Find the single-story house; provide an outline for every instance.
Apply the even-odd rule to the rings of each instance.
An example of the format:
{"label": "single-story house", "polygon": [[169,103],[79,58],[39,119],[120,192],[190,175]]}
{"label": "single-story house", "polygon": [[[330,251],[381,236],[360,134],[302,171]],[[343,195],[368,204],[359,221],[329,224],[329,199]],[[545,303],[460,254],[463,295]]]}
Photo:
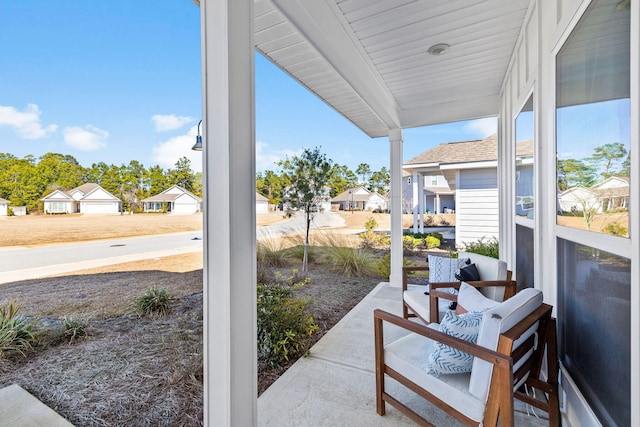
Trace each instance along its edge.
{"label": "single-story house", "polygon": [[378,193],[374,191],[370,191],[361,185],[360,187],[351,188],[344,191],[331,200],[331,205],[338,206],[338,210],[359,210],[363,211],[382,210],[387,210],[387,200]]}
{"label": "single-story house", "polygon": [[45,213],[71,213],[94,214],[115,214],[121,212],[122,201],[96,183],[87,183],[67,191],[57,190],[42,198]]}
{"label": "single-story house", "polygon": [[587,210],[593,210],[598,213],[602,211],[602,207],[598,195],[591,188],[577,187],[572,187],[558,194],[559,207],[564,212],[581,212]]}
{"label": "single-story house", "polygon": [[256,213],[259,214],[267,214],[269,211],[269,202],[267,198],[256,192]]}
{"label": "single-story house", "polygon": [[8,200],[1,198],[0,199],[0,216],[5,216],[7,215],[9,202]]}
{"label": "single-story house", "polygon": [[166,212],[188,214],[194,213],[200,211],[202,206],[202,199],[190,192],[179,186],[175,185],[158,194],[142,200],[144,212]]}

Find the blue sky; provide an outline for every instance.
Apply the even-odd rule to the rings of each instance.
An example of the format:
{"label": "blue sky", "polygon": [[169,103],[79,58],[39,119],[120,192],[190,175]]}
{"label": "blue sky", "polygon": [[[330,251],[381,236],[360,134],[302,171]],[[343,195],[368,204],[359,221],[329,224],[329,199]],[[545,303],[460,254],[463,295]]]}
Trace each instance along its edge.
{"label": "blue sky", "polygon": [[[201,170],[201,153],[189,150],[195,141],[196,127],[201,115],[201,80],[199,10],[190,0],[129,0],[89,1],[5,0],[0,3],[0,143],[0,152],[22,157],[31,154],[37,157],[49,151],[73,155],[84,167],[99,162],[119,165],[136,159],[148,167],[157,164],[168,169],[182,156],[190,157],[194,170]],[[275,163],[286,156],[300,153],[302,149],[320,146],[330,160],[355,170],[360,163],[368,163],[374,171],[389,165],[389,144],[386,138],[372,139],[262,57],[256,54],[256,130],[257,170],[276,169]],[[405,130],[404,159],[408,159],[442,142],[481,138],[495,132],[495,118],[476,121]]]}

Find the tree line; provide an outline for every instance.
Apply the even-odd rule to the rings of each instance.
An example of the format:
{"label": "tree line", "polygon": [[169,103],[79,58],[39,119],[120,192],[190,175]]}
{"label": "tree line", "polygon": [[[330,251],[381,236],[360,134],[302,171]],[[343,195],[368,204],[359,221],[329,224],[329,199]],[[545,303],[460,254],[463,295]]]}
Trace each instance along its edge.
{"label": "tree line", "polygon": [[322,156],[328,169],[326,180],[322,184],[330,188],[330,196],[334,197],[347,190],[361,185],[369,190],[383,194],[389,191],[390,181],[390,171],[384,166],[376,172],[367,163],[360,163],[355,172],[347,166],[335,163],[330,159],[326,159],[325,155],[320,153],[319,148],[313,150],[306,149],[303,156],[293,156],[275,164],[279,167],[275,170],[268,170],[256,173],[256,191],[268,199],[270,204],[279,205],[284,201],[286,189],[295,181],[293,169],[299,162],[313,153],[317,156]]}
{"label": "tree line", "polygon": [[147,168],[137,160],[132,160],[127,164],[115,165],[102,162],[92,164],[91,167],[83,167],[73,156],[49,152],[37,158],[31,155],[20,158],[8,153],[0,153],[0,197],[10,201],[11,206],[26,206],[29,212],[42,211],[41,199],[56,190],[69,190],[86,183],[96,183],[109,192],[122,200],[124,210],[139,211],[143,208],[140,200],[161,192],[173,185],[177,185],[199,196],[202,194],[202,174],[191,169],[191,161],[184,156],[175,163],[175,167],[166,170],[157,165]]}
{"label": "tree line", "polygon": [[583,159],[558,159],[557,167],[558,175],[558,187],[561,192],[573,187],[583,187],[588,188],[600,180],[615,176],[624,176],[628,177],[630,173],[630,154],[625,145],[619,142],[614,142],[595,147],[591,156]]}

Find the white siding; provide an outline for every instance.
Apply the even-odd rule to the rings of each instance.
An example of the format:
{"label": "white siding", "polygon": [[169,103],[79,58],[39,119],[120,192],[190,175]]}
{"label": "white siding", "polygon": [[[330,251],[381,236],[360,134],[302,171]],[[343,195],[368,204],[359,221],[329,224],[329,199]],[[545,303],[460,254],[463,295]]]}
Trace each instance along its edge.
{"label": "white siding", "polygon": [[499,210],[497,180],[497,172],[495,168],[487,169],[463,170],[459,171],[459,181],[456,193],[456,245],[462,246],[467,242],[477,241],[482,238],[486,239],[499,238]]}
{"label": "white siding", "polygon": [[172,213],[196,213],[199,209],[199,201],[195,200],[190,196],[185,194],[180,196],[174,201],[174,205]]}
{"label": "white siding", "polygon": [[102,202],[80,202],[80,213],[87,214],[112,214],[119,213],[119,202],[110,202],[104,201]]}
{"label": "white siding", "polygon": [[7,214],[7,210],[8,204],[4,203],[0,203],[0,216],[6,216]]}

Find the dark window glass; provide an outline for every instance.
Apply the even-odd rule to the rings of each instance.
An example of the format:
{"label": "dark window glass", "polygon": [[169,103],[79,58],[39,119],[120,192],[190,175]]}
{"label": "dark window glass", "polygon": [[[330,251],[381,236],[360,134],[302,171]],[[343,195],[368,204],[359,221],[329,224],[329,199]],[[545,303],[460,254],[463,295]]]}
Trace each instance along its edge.
{"label": "dark window glass", "polygon": [[558,238],[558,276],[559,292],[558,307],[560,359],[604,426],[629,426],[631,417],[630,402],[630,283],[631,279],[630,260],[593,248]]}
{"label": "dark window glass", "polygon": [[525,288],[534,287],[534,230],[525,226],[520,225],[516,225],[516,276],[518,291]]}

